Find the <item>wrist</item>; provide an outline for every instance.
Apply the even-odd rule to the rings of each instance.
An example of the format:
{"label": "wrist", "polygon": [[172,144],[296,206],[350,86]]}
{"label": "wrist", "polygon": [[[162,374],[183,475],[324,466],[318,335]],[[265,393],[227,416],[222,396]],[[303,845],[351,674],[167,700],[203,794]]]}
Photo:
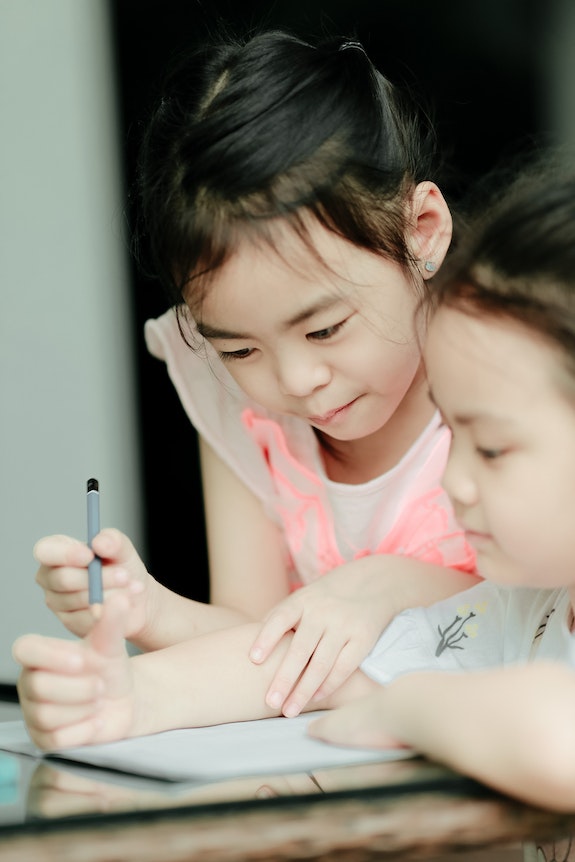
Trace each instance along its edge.
{"label": "wrist", "polygon": [[159,727],[160,720],[156,713],[158,704],[164,700],[160,694],[158,687],[158,680],[154,679],[148,666],[148,655],[143,655],[130,658],[132,673],[132,687],[131,700],[132,718],[130,730],[127,736],[136,737],[152,734],[163,728]]}
{"label": "wrist", "polygon": [[167,589],[157,581],[150,573],[147,573],[147,580],[143,602],[143,619],[139,627],[130,633],[129,638],[130,642],[140,649],[145,650],[157,648],[158,634],[157,635],[158,623],[162,616],[161,610],[162,600],[162,593]]}

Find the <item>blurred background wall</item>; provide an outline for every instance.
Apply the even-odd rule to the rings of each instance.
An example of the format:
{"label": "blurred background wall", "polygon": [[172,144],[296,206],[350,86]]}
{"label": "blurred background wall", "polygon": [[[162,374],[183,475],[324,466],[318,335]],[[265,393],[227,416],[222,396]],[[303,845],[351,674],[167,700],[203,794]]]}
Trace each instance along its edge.
{"label": "blurred background wall", "polygon": [[136,398],[133,311],[123,220],[123,175],[117,107],[117,90],[109,5],[101,0],[0,0],[0,607],[0,682],[13,680],[16,671],[9,648],[16,635],[30,630],[61,635],[63,628],[44,605],[42,592],[34,583],[33,543],[42,535],[59,532],[86,537],[86,480],[93,475],[101,482],[102,523],[122,525],[139,544],[142,540],[142,475]]}
{"label": "blurred background wall", "polygon": [[173,54],[223,23],[240,32],[260,24],[290,28],[307,37],[325,33],[358,37],[386,75],[409,86],[433,107],[440,140],[458,177],[453,194],[534,138],[575,144],[575,4],[568,0],[301,0],[36,0],[0,0],[0,294],[0,549],[0,684],[16,679],[9,646],[17,634],[31,630],[62,634],[61,626],[43,605],[42,594],[34,582],[33,542],[52,531],[85,537],[85,481],[92,474],[101,480],[102,525],[116,524],[133,538],[153,574],[183,594],[208,599],[203,524],[195,435],[181,409],[163,366],[145,353],[142,322],[166,309],[160,289],[137,273],[129,256],[125,217],[127,192],[132,181],[139,128],[164,65]]}

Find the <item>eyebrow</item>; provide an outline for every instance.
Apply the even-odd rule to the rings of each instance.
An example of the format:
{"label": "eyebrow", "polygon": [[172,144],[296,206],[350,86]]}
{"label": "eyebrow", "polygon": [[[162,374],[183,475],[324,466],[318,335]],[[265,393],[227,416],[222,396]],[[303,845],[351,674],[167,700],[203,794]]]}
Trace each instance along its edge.
{"label": "eyebrow", "polygon": [[[332,294],[328,294],[312,304],[302,309],[288,319],[281,323],[280,328],[285,331],[309,319],[319,312],[327,310],[342,301],[342,297]],[[205,339],[225,339],[227,340],[240,339],[250,340],[253,336],[248,333],[225,329],[212,325],[204,320],[196,323],[197,330]]]}

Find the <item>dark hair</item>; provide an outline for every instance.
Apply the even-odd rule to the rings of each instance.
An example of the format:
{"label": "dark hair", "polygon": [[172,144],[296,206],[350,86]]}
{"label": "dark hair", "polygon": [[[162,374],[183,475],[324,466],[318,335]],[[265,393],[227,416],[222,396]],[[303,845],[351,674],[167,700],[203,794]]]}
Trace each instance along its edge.
{"label": "dark hair", "polygon": [[141,145],[136,188],[139,205],[134,248],[147,249],[152,272],[166,288],[169,302],[177,308],[192,282],[197,302],[201,302],[210,274],[223,264],[245,236],[259,237],[273,244],[273,220],[279,217],[306,240],[306,216],[310,214],[323,225],[357,245],[411,267],[415,264],[405,241],[409,194],[421,179],[433,179],[437,142],[423,113],[378,72],[359,43],[334,40],[314,46],[286,32],[268,30],[242,42],[230,40],[208,44],[181,58],[165,77],[160,98],[149,119]]}
{"label": "dark hair", "polygon": [[564,156],[548,153],[520,172],[502,193],[500,184],[495,199],[483,201],[481,215],[469,220],[459,243],[435,281],[433,294],[429,299],[431,312],[444,304],[474,315],[478,313],[510,318],[532,329],[563,350],[571,370],[575,375],[575,168],[569,168]]}

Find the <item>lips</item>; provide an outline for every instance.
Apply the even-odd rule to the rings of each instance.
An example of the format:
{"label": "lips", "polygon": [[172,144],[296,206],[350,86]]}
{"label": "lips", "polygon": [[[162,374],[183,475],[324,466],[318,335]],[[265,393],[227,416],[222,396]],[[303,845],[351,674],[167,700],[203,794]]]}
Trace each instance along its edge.
{"label": "lips", "polygon": [[327,424],[334,419],[337,415],[341,413],[351,406],[358,399],[353,399],[353,400],[344,405],[340,407],[330,411],[322,415],[308,417],[308,421],[313,424]]}

